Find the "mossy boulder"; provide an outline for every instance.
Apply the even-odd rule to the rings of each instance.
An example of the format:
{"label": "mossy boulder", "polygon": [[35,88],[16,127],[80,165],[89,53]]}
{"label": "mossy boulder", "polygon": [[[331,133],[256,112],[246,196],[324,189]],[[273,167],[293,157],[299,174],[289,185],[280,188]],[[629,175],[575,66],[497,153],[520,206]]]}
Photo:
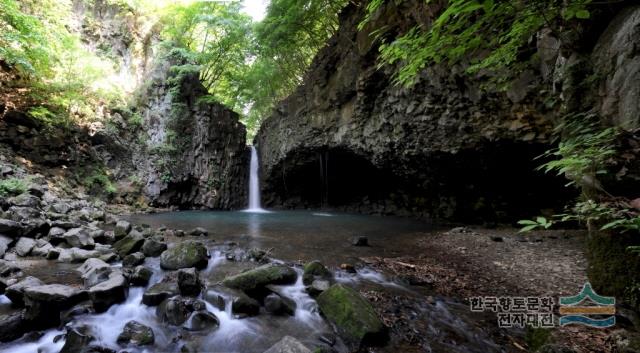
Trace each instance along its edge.
{"label": "mossy boulder", "polygon": [[166,270],[178,270],[178,269],[195,267],[197,269],[203,269],[207,267],[209,255],[207,249],[202,243],[193,241],[186,241],[177,244],[177,245],[165,251],[161,254],[160,263],[161,267]]}
{"label": "mossy boulder", "polygon": [[122,333],[117,337],[117,342],[122,345],[130,345],[128,344],[139,346],[148,345],[152,345],[155,340],[155,336],[153,330],[149,327],[142,324],[134,320],[128,322],[124,327]]}
{"label": "mossy boulder", "polygon": [[142,235],[136,232],[132,232],[112,245],[119,256],[124,258],[125,256],[139,251],[144,243],[145,239]]}
{"label": "mossy boulder", "polygon": [[367,346],[380,345],[385,343],[388,338],[388,332],[386,327],[378,316],[371,304],[355,290],[340,284],[334,284],[317,298],[317,302],[322,313],[328,320],[334,324],[337,329],[339,334],[350,348],[354,350]]}
{"label": "mossy boulder", "polygon": [[303,284],[310,285],[314,280],[318,279],[331,281],[333,280],[333,276],[332,272],[327,269],[321,262],[317,261],[313,261],[308,263],[304,266],[303,279]]}
{"label": "mossy boulder", "polygon": [[297,274],[294,269],[285,265],[277,264],[267,264],[251,270],[226,278],[223,282],[224,285],[230,288],[251,292],[262,289],[268,285],[274,284],[277,285],[293,284],[297,279]]}

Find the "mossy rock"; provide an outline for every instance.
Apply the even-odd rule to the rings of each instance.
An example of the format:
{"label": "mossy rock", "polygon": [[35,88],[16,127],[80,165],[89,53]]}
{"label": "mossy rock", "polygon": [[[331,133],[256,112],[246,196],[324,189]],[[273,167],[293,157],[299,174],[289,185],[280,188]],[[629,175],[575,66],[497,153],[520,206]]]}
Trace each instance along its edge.
{"label": "mossy rock", "polygon": [[252,292],[264,288],[265,286],[273,284],[278,285],[293,284],[297,279],[297,273],[291,268],[287,266],[278,264],[269,264],[226,278],[223,282],[224,285],[230,288]]}
{"label": "mossy rock", "polygon": [[208,261],[208,253],[206,248],[202,243],[193,241],[184,241],[165,251],[161,254],[160,261],[161,268],[168,270],[178,270],[178,269],[194,267],[197,269],[203,269],[207,267]]}
{"label": "mossy rock", "polygon": [[141,234],[132,232],[132,233],[126,236],[120,240],[113,244],[113,247],[120,257],[124,257],[140,250],[143,244],[145,239]]}
{"label": "mossy rock", "polygon": [[334,284],[317,298],[317,302],[323,315],[336,326],[338,333],[343,339],[350,349],[355,350],[365,346],[380,345],[385,343],[388,339],[388,333],[386,327],[378,316],[371,304],[355,290],[340,284]]}
{"label": "mossy rock", "polygon": [[318,261],[313,261],[308,263],[304,266],[303,279],[303,284],[310,285],[315,279],[319,279],[333,281],[333,276],[332,272],[327,269],[323,264]]}

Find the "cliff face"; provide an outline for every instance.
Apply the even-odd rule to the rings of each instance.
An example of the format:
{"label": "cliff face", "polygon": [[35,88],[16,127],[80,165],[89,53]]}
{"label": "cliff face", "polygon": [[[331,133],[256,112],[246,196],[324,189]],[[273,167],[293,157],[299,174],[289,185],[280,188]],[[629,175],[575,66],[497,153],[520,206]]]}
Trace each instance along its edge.
{"label": "cliff face", "polygon": [[[553,97],[579,104],[585,92],[579,92],[577,66],[584,62],[584,56],[562,54],[559,41],[544,32],[538,36],[539,59],[511,83],[507,91],[480,89],[488,77],[479,76],[471,77],[464,73],[465,66],[427,68],[413,87],[405,88],[392,85],[390,68],[376,68],[377,45],[369,34],[384,26],[402,31],[416,23],[429,23],[428,14],[438,10],[420,2],[404,2],[398,5],[386,5],[362,32],[355,28],[362,18],[364,6],[349,6],[342,12],[340,29],[315,59],[301,87],[279,105],[271,117],[264,122],[255,140],[260,155],[264,203],[271,207],[278,206],[296,208],[326,206],[362,212],[407,214],[435,219],[474,221],[485,219],[512,219],[537,213],[546,207],[560,207],[571,196],[563,186],[564,181],[534,170],[541,162],[532,160],[550,147],[551,128],[560,108],[548,103]],[[615,59],[607,51],[604,56],[613,63]],[[602,94],[611,95],[611,89]]]}

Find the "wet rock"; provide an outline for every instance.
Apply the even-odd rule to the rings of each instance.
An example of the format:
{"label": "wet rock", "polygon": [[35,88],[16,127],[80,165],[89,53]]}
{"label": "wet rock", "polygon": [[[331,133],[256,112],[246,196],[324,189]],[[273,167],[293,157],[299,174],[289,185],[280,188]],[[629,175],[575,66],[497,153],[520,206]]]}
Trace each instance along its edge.
{"label": "wet rock", "polygon": [[91,329],[87,326],[79,326],[77,327],[71,327],[67,329],[65,344],[59,353],[86,353],[89,344],[94,338],[91,333]]}
{"label": "wet rock", "polygon": [[36,256],[45,257],[53,247],[50,243],[43,239],[38,239],[34,247],[31,252],[31,256]]}
{"label": "wet rock", "polygon": [[64,233],[61,237],[65,240],[64,241],[72,247],[76,247],[81,249],[90,250],[95,249],[95,243],[93,239],[85,228],[73,228]]}
{"label": "wet rock", "polygon": [[266,311],[271,314],[276,315],[294,315],[295,313],[296,306],[295,302],[288,298],[282,297],[275,293],[273,293],[264,298],[264,306]]}
{"label": "wet rock", "polygon": [[60,314],[61,325],[65,325],[70,322],[75,318],[79,316],[96,313],[90,301],[84,301],[66,310],[63,310]]}
{"label": "wet rock", "polygon": [[85,286],[90,287],[108,279],[109,275],[112,271],[111,266],[105,262],[97,258],[92,258],[87,260],[76,270],[81,273],[81,277]]}
{"label": "wet rock", "polygon": [[178,285],[181,295],[188,296],[198,296],[204,286],[199,276],[198,271],[194,268],[189,268],[187,269],[180,269],[178,272]]}
{"label": "wet rock", "polygon": [[237,292],[232,298],[232,312],[236,317],[253,316],[258,315],[260,311],[260,303],[254,299],[241,292]]}
{"label": "wet rock", "polygon": [[115,235],[113,231],[105,231],[100,229],[96,229],[91,231],[90,234],[96,243],[105,244],[113,244],[116,240]]}
{"label": "wet rock", "polygon": [[24,310],[20,311],[6,314],[0,314],[0,342],[6,342],[14,340],[22,336],[26,332],[28,328],[25,321],[24,316]]}
{"label": "wet rock", "polygon": [[58,259],[59,255],[60,255],[61,249],[57,248],[51,248],[46,255],[46,259],[50,260],[54,260]]}
{"label": "wet rock", "polygon": [[201,242],[188,241],[177,243],[174,247],[170,248],[162,253],[160,264],[163,269],[168,270],[177,270],[177,269],[194,267],[198,269],[205,269],[208,263],[208,253],[206,248]]}
{"label": "wet rock", "polygon": [[22,227],[19,223],[12,220],[6,219],[0,219],[0,234],[3,234],[12,237],[14,237],[22,233]]}
{"label": "wet rock", "polygon": [[29,255],[31,252],[36,243],[37,242],[33,239],[24,237],[21,237],[18,241],[15,246],[15,250],[18,255],[23,257]]}
{"label": "wet rock", "polygon": [[285,336],[285,337],[267,350],[263,353],[312,353],[312,351],[306,347],[306,346],[296,339],[290,336]]}
{"label": "wet rock", "polygon": [[14,241],[13,239],[6,236],[0,234],[0,257],[4,255]]}
{"label": "wet rock", "polygon": [[144,266],[137,266],[131,272],[129,276],[129,283],[134,286],[145,286],[148,284],[151,277],[153,273],[150,269]]}
{"label": "wet rock", "polygon": [[319,295],[323,292],[330,288],[331,284],[331,282],[327,280],[314,280],[310,285],[306,287],[306,291],[310,296],[315,297]]}
{"label": "wet rock", "polygon": [[156,312],[157,316],[162,322],[166,322],[172,325],[179,326],[186,322],[193,312],[198,311],[206,311],[206,304],[200,300],[178,296],[176,296],[165,300],[157,307]]}
{"label": "wet rock", "polygon": [[24,306],[24,292],[25,288],[30,287],[42,285],[45,284],[37,278],[29,276],[22,279],[16,283],[12,285],[7,287],[5,291],[5,295],[9,298],[14,305],[20,307]]}
{"label": "wet rock", "polygon": [[15,206],[23,207],[36,208],[40,207],[40,198],[36,196],[24,193],[17,196],[9,198],[8,201],[11,204]]}
{"label": "wet rock", "polygon": [[60,312],[69,308],[87,298],[87,293],[74,287],[58,284],[50,284],[24,288],[24,299],[26,310],[24,319],[28,320],[34,329],[46,328],[57,325],[60,320]]}
{"label": "wet rock", "polygon": [[119,220],[116,224],[116,225],[114,229],[114,234],[116,238],[116,239],[120,239],[128,235],[132,228],[132,226],[130,222],[123,220]]}
{"label": "wet rock", "polygon": [[369,246],[368,239],[366,236],[356,236],[351,239],[351,244],[354,246]]}
{"label": "wet rock", "polygon": [[208,235],[208,231],[205,229],[201,227],[197,227],[189,231],[189,235],[196,236],[206,236]]}
{"label": "wet rock", "polygon": [[220,323],[217,317],[212,313],[205,310],[200,310],[192,313],[187,320],[183,325],[184,328],[190,331],[197,331],[210,330],[218,328]]}
{"label": "wet rock", "polygon": [[225,297],[216,291],[212,290],[207,290],[205,294],[204,295],[204,300],[208,302],[215,307],[220,310],[225,310],[226,301]]}
{"label": "wet rock", "polygon": [[14,263],[4,260],[0,260],[0,276],[5,277],[11,276],[10,275],[21,271],[21,268]]}
{"label": "wet rock", "polygon": [[167,244],[163,242],[158,241],[152,238],[150,238],[145,240],[142,247],[142,251],[146,257],[156,257],[161,255],[167,248]]}
{"label": "wet rock", "polygon": [[128,283],[123,274],[120,271],[114,270],[109,275],[108,279],[93,286],[88,289],[88,294],[94,308],[98,312],[102,312],[107,310],[112,305],[125,301],[128,291]]}
{"label": "wet rock", "polygon": [[136,252],[140,250],[145,240],[143,236],[137,232],[133,231],[128,235],[113,244],[113,249],[117,252],[119,256],[123,257],[129,254]]}
{"label": "wet rock", "polygon": [[58,262],[72,263],[76,263],[83,262],[90,258],[100,258],[103,254],[96,250],[87,250],[76,248],[71,248],[69,249],[59,249],[59,255],[57,259]]}
{"label": "wet rock", "polygon": [[142,303],[149,306],[154,306],[158,305],[168,298],[177,295],[179,291],[177,284],[173,282],[161,282],[153,285],[144,292],[142,300]]}
{"label": "wet rock", "polygon": [[128,322],[124,327],[122,332],[117,339],[117,343],[121,345],[133,345],[137,346],[152,345],[155,340],[155,336],[153,330],[149,327],[142,324],[134,320]]}
{"label": "wet rock", "polygon": [[267,259],[268,254],[265,250],[257,248],[251,248],[246,254],[246,258],[251,261],[254,261],[260,263],[264,263],[268,262],[268,257]]}
{"label": "wet rock", "polygon": [[341,284],[335,284],[317,297],[317,302],[322,313],[327,319],[335,325],[340,335],[351,349],[358,349],[365,346],[383,344],[388,338],[387,328],[386,328],[369,302],[356,291]]}
{"label": "wet rock", "polygon": [[291,268],[287,266],[278,264],[267,264],[251,270],[226,278],[223,282],[224,285],[230,288],[246,291],[252,291],[259,290],[270,284],[278,284],[282,285],[295,283],[298,274]]}
{"label": "wet rock", "polygon": [[319,279],[331,281],[333,280],[333,276],[332,272],[327,269],[321,262],[317,261],[312,261],[304,265],[303,280],[303,284],[310,285],[315,279]]}
{"label": "wet rock", "polygon": [[123,262],[123,266],[128,267],[134,267],[143,264],[145,259],[145,255],[141,252],[135,252],[124,257]]}
{"label": "wet rock", "polygon": [[352,273],[357,273],[357,272],[354,265],[346,263],[344,263],[340,265],[340,269],[344,270],[345,272]]}

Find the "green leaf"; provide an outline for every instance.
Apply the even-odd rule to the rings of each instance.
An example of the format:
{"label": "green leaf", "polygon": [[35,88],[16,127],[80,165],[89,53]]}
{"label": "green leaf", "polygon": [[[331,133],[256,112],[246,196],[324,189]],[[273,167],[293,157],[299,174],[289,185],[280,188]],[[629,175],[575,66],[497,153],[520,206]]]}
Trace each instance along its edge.
{"label": "green leaf", "polygon": [[534,229],[539,226],[536,224],[532,225],[530,225],[526,226],[521,229],[520,229],[519,233],[529,232],[530,231]]}
{"label": "green leaf", "polygon": [[582,9],[575,12],[575,17],[579,19],[589,19],[590,17],[590,13],[589,11],[585,9]]}

